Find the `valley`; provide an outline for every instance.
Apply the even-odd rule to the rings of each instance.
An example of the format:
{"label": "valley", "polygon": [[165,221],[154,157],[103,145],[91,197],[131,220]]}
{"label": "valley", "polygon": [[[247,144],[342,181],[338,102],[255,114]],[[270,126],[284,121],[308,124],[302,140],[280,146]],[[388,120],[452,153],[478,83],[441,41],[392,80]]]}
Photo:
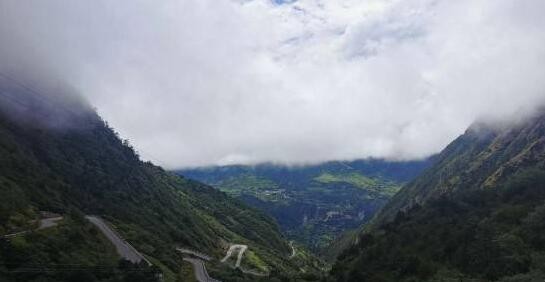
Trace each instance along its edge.
{"label": "valley", "polygon": [[[177,282],[191,278],[202,281],[439,281],[452,278],[479,281],[537,281],[543,277],[544,213],[545,114],[541,113],[519,124],[499,128],[477,123],[437,155],[421,161],[394,162],[379,160],[334,161],[315,165],[299,166],[271,165],[209,167],[171,172],[142,160],[128,142],[123,140],[86,104],[56,105],[55,119],[67,124],[59,129],[42,120],[55,100],[43,104],[24,88],[4,82],[0,86],[30,102],[13,104],[0,115],[0,177],[2,204],[0,208],[0,279],[8,282],[31,281],[156,281]],[[25,120],[13,119],[14,113],[30,110],[33,114]]]}
{"label": "valley", "polygon": [[545,31],[545,0],[359,0],[163,0],[159,1],[101,0],[0,0],[0,282],[545,282]]}
{"label": "valley", "polygon": [[400,162],[391,162],[380,160],[362,160],[347,162],[330,162],[318,165],[288,167],[271,165],[214,167],[177,171],[178,174],[204,182],[266,213],[276,219],[282,230],[287,237],[305,246],[314,252],[319,253],[345,231],[358,228],[372,218],[375,213],[407,182],[432,163],[431,158],[422,161]]}

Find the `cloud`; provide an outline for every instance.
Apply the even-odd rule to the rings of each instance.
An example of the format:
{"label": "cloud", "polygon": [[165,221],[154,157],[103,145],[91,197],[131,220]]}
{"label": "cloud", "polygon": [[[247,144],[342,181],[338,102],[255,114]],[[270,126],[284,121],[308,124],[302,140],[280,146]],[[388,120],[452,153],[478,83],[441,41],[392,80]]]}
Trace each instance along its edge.
{"label": "cloud", "polygon": [[258,0],[112,1],[27,1],[8,0],[0,2],[0,59],[5,69],[28,67],[47,70],[75,88],[95,105],[103,116],[148,159],[170,168],[216,164],[274,162],[292,164],[370,157],[397,159],[420,158],[439,151],[478,118],[498,119],[530,111],[545,100],[545,18],[539,12],[545,10],[545,2],[538,0],[409,0],[341,0],[337,1],[315,0],[283,1]]}

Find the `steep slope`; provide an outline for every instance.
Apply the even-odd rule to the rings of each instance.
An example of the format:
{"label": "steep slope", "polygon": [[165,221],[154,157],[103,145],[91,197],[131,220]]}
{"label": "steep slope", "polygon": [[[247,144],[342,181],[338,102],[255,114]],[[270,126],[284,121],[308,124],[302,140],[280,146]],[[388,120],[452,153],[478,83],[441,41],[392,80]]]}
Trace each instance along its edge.
{"label": "steep slope", "polygon": [[[121,141],[114,131],[84,103],[76,100],[70,101],[51,96],[41,96],[25,86],[7,81],[0,81],[0,230],[3,235],[19,228],[27,222],[36,218],[38,211],[51,211],[63,214],[93,214],[100,215],[114,225],[123,236],[146,255],[158,260],[173,272],[178,273],[180,259],[174,250],[175,246],[189,247],[219,258],[223,256],[229,244],[235,243],[246,244],[261,264],[266,266],[273,275],[297,276],[300,268],[306,268],[305,262],[285,260],[292,253],[289,244],[282,236],[273,220],[262,213],[251,208],[206,185],[171,174],[150,163],[142,162],[127,141]],[[20,255],[25,259],[17,259],[13,253],[0,253],[0,261],[7,266],[6,273],[23,267],[30,262],[51,263],[48,259],[43,260],[27,251]],[[48,251],[51,258],[56,250],[62,258],[62,249]],[[15,250],[9,246],[17,241],[12,240],[4,249]],[[6,275],[18,280],[18,274]],[[250,260],[246,265],[254,267]]]}
{"label": "steep slope", "polygon": [[545,160],[545,119],[541,116],[537,116],[523,124],[516,124],[488,125],[481,123],[476,124],[467,130],[465,134],[453,141],[441,154],[437,156],[435,165],[402,189],[386,206],[377,217],[377,222],[384,222],[392,219],[398,211],[409,208],[415,204],[421,204],[430,198],[462,190],[488,188],[497,186],[519,170],[535,166],[542,167]]}
{"label": "steep slope", "polygon": [[374,214],[399,188],[405,182],[409,180],[430,164],[431,160],[404,162],[391,162],[380,160],[360,160],[349,162],[332,162],[316,165],[290,167],[268,164],[252,166],[235,166],[213,167],[179,171],[177,173],[209,184],[251,205],[264,211],[276,219],[288,237],[318,252],[330,243],[340,234],[347,230],[356,228],[371,218]]}
{"label": "steep slope", "polygon": [[472,126],[468,131],[453,142],[438,156],[436,164],[403,188],[377,216],[366,233],[360,236],[358,242],[341,254],[332,271],[333,276],[339,281],[452,281],[526,281],[539,281],[545,279],[545,212],[545,113],[523,122],[509,125],[495,126],[480,124]]}

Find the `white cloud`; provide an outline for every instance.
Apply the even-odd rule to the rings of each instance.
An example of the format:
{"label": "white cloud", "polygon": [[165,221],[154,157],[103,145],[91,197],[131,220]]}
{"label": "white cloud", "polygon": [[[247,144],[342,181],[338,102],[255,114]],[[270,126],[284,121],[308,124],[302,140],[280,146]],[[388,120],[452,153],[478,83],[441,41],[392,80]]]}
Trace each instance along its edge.
{"label": "white cloud", "polygon": [[267,161],[286,163],[320,162],[325,160],[382,157],[397,159],[419,158],[438,151],[478,117],[498,118],[532,108],[545,99],[545,19],[539,12],[545,10],[545,2],[538,0],[413,0],[409,1],[389,0],[301,0],[278,5],[269,0],[99,1],[29,1],[5,0],[0,5],[0,39],[5,43],[0,58],[38,58],[89,98],[103,116],[146,157],[170,168],[225,163],[253,163]]}

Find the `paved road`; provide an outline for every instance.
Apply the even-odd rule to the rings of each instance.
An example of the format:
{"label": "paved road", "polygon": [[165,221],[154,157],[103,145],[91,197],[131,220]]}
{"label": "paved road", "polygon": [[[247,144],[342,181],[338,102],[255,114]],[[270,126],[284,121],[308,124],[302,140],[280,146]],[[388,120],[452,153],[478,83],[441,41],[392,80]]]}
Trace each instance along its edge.
{"label": "paved road", "polygon": [[63,217],[61,216],[59,217],[47,218],[40,220],[40,223],[38,229],[39,230],[56,226],[57,225],[59,221],[63,220]]}
{"label": "paved road", "polygon": [[268,272],[263,272],[252,270],[248,270],[241,267],[240,266],[241,262],[244,252],[248,249],[248,245],[235,244],[231,245],[227,252],[226,256],[220,262],[224,263],[232,256],[236,249],[237,251],[238,249],[238,256],[234,268],[237,268],[246,274],[250,274],[256,276],[266,277],[270,275],[269,274]]}
{"label": "paved road", "polygon": [[204,261],[199,259],[189,258],[185,257],[187,258],[183,258],[183,260],[188,262],[192,264],[194,269],[195,277],[199,282],[221,282],[218,280],[214,279],[209,276],[206,270],[204,263]]}
{"label": "paved road", "polygon": [[125,259],[133,263],[139,263],[142,261],[146,261],[150,265],[152,264],[144,258],[146,257],[141,254],[133,247],[129,243],[125,241],[100,218],[95,216],[86,216],[86,218],[93,224],[100,229],[103,234],[113,243],[116,249],[118,254]]}
{"label": "paved road", "polygon": [[289,257],[290,259],[294,257],[296,254],[296,250],[294,246],[294,241],[290,241],[290,244],[289,244],[292,250],[292,252]]}
{"label": "paved road", "polygon": [[261,277],[267,277],[271,274],[268,272],[263,272],[252,270],[247,270],[242,268],[238,268],[245,274],[248,274]]}
{"label": "paved road", "polygon": [[15,233],[7,234],[2,236],[2,238],[6,238],[6,239],[14,237],[25,234],[30,233],[30,231],[28,230],[24,230],[26,231],[23,231]]}
{"label": "paved road", "polygon": [[[56,217],[50,218],[40,219],[38,228],[35,230],[40,230],[52,227],[57,226],[59,221],[63,220],[62,216],[58,217]],[[17,232],[17,233],[8,234],[1,236],[4,238],[10,238],[29,233],[33,230],[24,230],[26,231]]]}
{"label": "paved road", "polygon": [[225,257],[220,261],[223,262],[224,262],[231,257],[234,251],[238,249],[238,257],[235,266],[235,268],[239,268],[241,263],[242,258],[244,253],[247,249],[248,247],[247,245],[235,244],[230,246]]}
{"label": "paved road", "polygon": [[186,254],[191,255],[206,261],[210,261],[211,259],[211,257],[207,255],[190,249],[182,248],[176,248],[176,250],[184,254]]}

